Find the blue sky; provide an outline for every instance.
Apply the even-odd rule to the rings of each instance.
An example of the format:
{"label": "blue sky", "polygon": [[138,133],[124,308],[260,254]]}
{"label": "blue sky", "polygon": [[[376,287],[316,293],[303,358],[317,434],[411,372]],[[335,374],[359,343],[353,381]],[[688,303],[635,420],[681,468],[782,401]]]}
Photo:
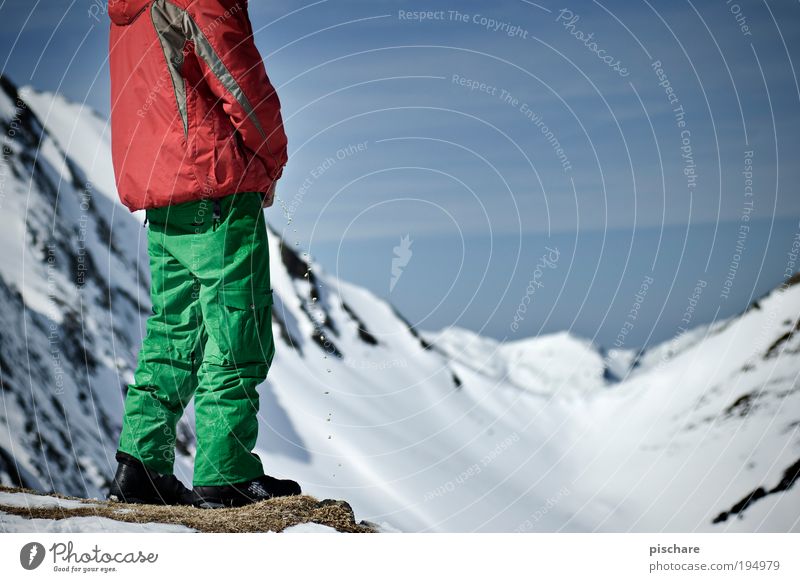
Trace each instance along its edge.
{"label": "blue sky", "polygon": [[[793,2],[529,2],[524,0],[443,2],[327,1],[313,2],[253,2],[250,10],[258,44],[283,104],[291,157],[278,192],[292,220],[278,206],[270,211],[270,221],[291,242],[311,252],[325,268],[392,301],[409,320],[428,330],[456,324],[499,338],[513,339],[566,329],[610,347],[627,326],[626,348],[667,339],[677,333],[699,280],[705,283],[690,319],[690,326],[735,314],[794,270],[788,256],[800,227],[797,151],[800,132],[800,93],[794,64],[800,62],[800,4]],[[109,107],[106,55],[108,24],[97,2],[0,0],[2,69],[17,83],[58,91],[107,115]],[[412,241],[402,274],[391,288],[393,251],[405,235]],[[554,266],[537,267],[547,248],[559,250]],[[742,173],[752,165],[752,196]],[[423,9],[434,13],[422,21],[409,14]],[[629,314],[639,304],[634,326]],[[643,297],[641,285],[653,281]],[[519,305],[529,306],[519,320]]]}

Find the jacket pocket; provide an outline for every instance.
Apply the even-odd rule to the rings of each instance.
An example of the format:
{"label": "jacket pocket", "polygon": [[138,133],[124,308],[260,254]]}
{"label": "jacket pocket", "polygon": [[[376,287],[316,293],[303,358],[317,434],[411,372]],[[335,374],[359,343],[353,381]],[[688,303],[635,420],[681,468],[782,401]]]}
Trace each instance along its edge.
{"label": "jacket pocket", "polygon": [[189,87],[188,80],[183,80],[186,85],[186,104],[187,116],[185,157],[190,167],[199,192],[205,194],[211,185],[208,178],[208,167],[202,167],[209,164],[201,149],[203,140],[202,129],[202,123],[197,119],[201,115],[196,92]]}
{"label": "jacket pocket", "polygon": [[235,187],[243,177],[247,167],[246,154],[240,146],[240,137],[237,130],[233,129],[233,131],[219,131],[218,136],[223,139],[215,145],[219,156],[216,162],[215,169],[215,174],[219,184],[224,184]]}
{"label": "jacket pocket", "polygon": [[271,365],[275,350],[272,332],[272,312],[273,298],[271,289],[257,289],[241,285],[229,285],[220,289],[217,300],[212,311],[214,321],[209,322],[208,328],[209,335],[216,339],[220,364],[238,366],[257,364]]}

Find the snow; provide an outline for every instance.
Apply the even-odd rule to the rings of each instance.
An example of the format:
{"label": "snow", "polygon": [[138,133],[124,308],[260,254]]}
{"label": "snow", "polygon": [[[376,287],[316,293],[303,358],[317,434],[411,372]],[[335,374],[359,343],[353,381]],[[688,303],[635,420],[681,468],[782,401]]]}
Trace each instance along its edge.
{"label": "snow", "polygon": [[82,507],[95,507],[95,504],[82,502],[77,500],[59,498],[51,496],[30,494],[28,493],[12,493],[0,491],[0,505],[16,507],[35,508],[55,508],[72,509]]}
{"label": "snow", "polygon": [[20,95],[41,120],[54,140],[59,144],[61,150],[69,152],[69,157],[89,176],[94,187],[112,201],[118,204],[111,155],[110,128],[108,122],[85,104],[72,103],[60,95],[47,92],[38,92],[27,86],[19,89]]}
{"label": "snow", "polygon": [[[194,532],[194,529],[179,525],[155,523],[138,523],[124,522],[97,516],[84,516],[59,519],[29,518],[0,511],[0,531],[8,533],[13,532],[60,533],[95,532],[127,532],[134,533],[161,532],[165,533]],[[12,507],[32,509],[69,509],[97,507],[97,504],[74,499],[64,499],[47,495],[40,495],[23,492],[8,492],[0,491],[0,505]],[[129,509],[119,509],[115,513],[124,513],[133,511]]]}
{"label": "snow", "polygon": [[312,522],[308,523],[303,523],[283,529],[283,533],[339,533],[335,528]]}
{"label": "snow", "polygon": [[88,516],[84,517],[73,517],[55,520],[39,518],[30,519],[0,512],[0,531],[7,533],[155,533],[192,533],[197,531],[193,529],[178,525],[154,523],[134,523],[118,521],[103,517]]}

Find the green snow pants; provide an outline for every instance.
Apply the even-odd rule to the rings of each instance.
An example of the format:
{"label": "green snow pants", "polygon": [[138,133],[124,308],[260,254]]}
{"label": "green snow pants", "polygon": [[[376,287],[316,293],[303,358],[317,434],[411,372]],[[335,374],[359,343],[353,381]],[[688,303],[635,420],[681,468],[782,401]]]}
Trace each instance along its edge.
{"label": "green snow pants", "polygon": [[252,451],[257,439],[259,399],[256,387],[265,380],[274,355],[268,241],[260,193],[250,192],[227,196],[215,201],[207,199],[147,210],[152,309],[134,377],[125,397],[123,424],[118,449],[139,459],[149,468],[165,475],[173,472],[177,424],[191,398],[195,398],[196,449],[193,482],[194,486],[219,485],[242,482],[264,474],[260,458]]}

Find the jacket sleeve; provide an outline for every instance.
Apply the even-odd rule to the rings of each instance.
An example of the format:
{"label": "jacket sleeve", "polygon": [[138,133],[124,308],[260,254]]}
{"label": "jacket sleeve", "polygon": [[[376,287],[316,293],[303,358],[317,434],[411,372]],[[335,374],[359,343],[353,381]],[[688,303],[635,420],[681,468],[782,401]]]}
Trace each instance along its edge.
{"label": "jacket sleeve", "polygon": [[278,96],[268,77],[261,57],[254,41],[246,0],[194,0],[187,5],[186,26],[210,89],[222,101],[223,107],[248,149],[263,162],[272,180],[280,178],[287,159],[287,139],[284,131]]}

